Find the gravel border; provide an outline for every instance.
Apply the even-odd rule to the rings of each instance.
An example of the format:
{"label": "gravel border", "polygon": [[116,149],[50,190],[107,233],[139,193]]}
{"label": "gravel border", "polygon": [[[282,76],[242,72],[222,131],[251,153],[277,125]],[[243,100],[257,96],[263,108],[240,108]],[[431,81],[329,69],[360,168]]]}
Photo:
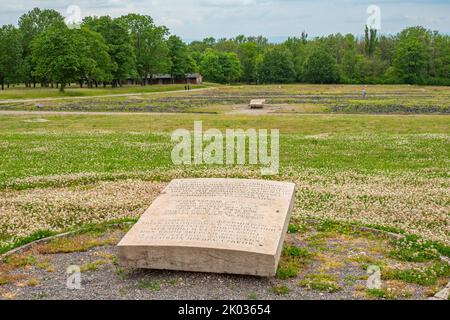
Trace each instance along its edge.
{"label": "gravel border", "polygon": [[[82,228],[75,230],[66,232],[48,237],[33,241],[24,245],[11,250],[1,255],[0,256],[0,263],[9,256],[23,252],[29,249],[35,245],[49,242],[55,239],[57,239],[72,235],[80,232],[87,231],[89,228]],[[369,232],[375,235],[380,236],[386,236],[392,239],[401,239],[407,237],[402,234],[398,234],[369,227],[354,225],[350,224],[354,231],[360,231]],[[444,288],[433,296],[427,300],[448,300],[450,296],[450,281]],[[106,228],[116,227],[124,225],[130,225],[135,224],[132,222],[124,222],[120,223],[107,224]],[[305,219],[305,222],[315,225],[321,222],[320,220],[312,219]],[[445,262],[450,264],[450,259],[446,257],[441,255],[440,257],[441,261]]]}

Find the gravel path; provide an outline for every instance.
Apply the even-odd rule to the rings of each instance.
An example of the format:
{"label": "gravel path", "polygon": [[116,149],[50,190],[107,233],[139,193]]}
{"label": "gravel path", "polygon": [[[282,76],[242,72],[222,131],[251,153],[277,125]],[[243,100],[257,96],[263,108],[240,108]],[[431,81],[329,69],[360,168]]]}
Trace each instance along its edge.
{"label": "gravel path", "polygon": [[[117,264],[115,243],[125,234],[126,230],[110,230],[103,234],[69,236],[46,244],[37,244],[27,251],[13,256],[6,263],[0,264],[0,299],[116,299],[200,299],[286,299],[299,300],[322,299],[368,299],[366,291],[367,273],[365,263],[372,260],[407,268],[407,263],[390,260],[385,251],[389,241],[379,237],[358,235],[352,236],[329,233],[323,234],[311,228],[307,231],[288,235],[285,244],[306,249],[315,255],[299,271],[298,275],[290,279],[266,278],[247,276],[151,270],[135,270],[122,268]],[[384,281],[383,288],[394,294],[396,299],[427,299],[430,295],[430,288],[396,281]],[[310,276],[317,275],[326,275],[335,279],[336,290],[305,287],[299,284]],[[81,270],[81,290],[72,290],[67,288],[67,268],[73,265],[79,266]],[[101,243],[84,251],[67,253],[50,253],[61,245],[66,250],[81,243],[92,243],[93,240]],[[432,288],[437,292],[440,288]]]}

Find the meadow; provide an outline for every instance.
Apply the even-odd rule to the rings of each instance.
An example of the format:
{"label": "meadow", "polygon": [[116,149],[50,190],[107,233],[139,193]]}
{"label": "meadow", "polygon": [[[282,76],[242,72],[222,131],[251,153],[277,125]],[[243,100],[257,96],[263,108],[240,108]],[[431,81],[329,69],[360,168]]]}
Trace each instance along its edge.
{"label": "meadow", "polygon": [[[361,99],[359,86],[245,86],[241,87],[223,87],[202,92],[178,93],[163,93],[150,96],[94,98],[82,101],[70,100],[46,102],[42,113],[12,112],[16,110],[34,110],[30,103],[0,104],[0,199],[0,248],[5,249],[43,234],[58,232],[88,224],[138,217],[169,180],[181,177],[227,177],[260,178],[293,181],[297,184],[296,218],[340,221],[414,235],[449,245],[450,184],[449,180],[450,132],[450,119],[448,115],[450,89],[444,87],[370,86],[368,99]],[[202,120],[204,128],[280,129],[280,173],[276,176],[262,177],[257,166],[174,166],[171,161],[171,131],[180,128],[193,129],[193,122]],[[253,114],[246,109],[246,103],[253,97],[265,97],[268,101],[267,111]],[[104,114],[82,113],[78,111],[108,111]],[[347,105],[346,109],[332,110],[337,105]],[[386,101],[395,104],[396,108],[387,107]],[[146,113],[122,113],[118,111],[137,111]]]}
{"label": "meadow", "polygon": [[[213,84],[205,84],[205,86],[192,87],[192,89],[210,88],[202,91],[180,92],[174,92],[167,94],[160,91],[174,91],[183,90],[184,86],[159,86],[135,87],[131,86],[115,89],[69,89],[62,99],[44,100],[40,101],[38,91],[31,89],[16,92],[16,96],[23,94],[24,98],[29,94],[31,99],[34,93],[35,100],[15,100],[11,102],[0,102],[0,110],[57,111],[108,112],[153,112],[176,113],[196,113],[217,114],[238,112],[247,105],[250,99],[264,98],[271,107],[270,112],[293,114],[301,113],[386,114],[450,114],[450,89],[446,87],[431,87],[400,85],[393,86],[379,85],[372,85],[367,88],[367,98],[362,97],[363,86],[357,85],[286,85],[256,86],[217,86]],[[153,94],[110,97],[111,94],[131,94],[140,90]],[[71,94],[93,96],[80,102],[77,98],[71,99]],[[0,99],[5,99],[2,95],[8,95],[8,90],[0,94]],[[52,95],[59,95],[58,91],[53,88]],[[46,95],[49,89],[45,89],[42,94]]]}
{"label": "meadow", "polygon": [[[81,88],[77,85],[72,85],[71,87],[67,87],[63,93],[56,89],[48,87],[40,87],[39,85],[36,87],[27,88],[23,86],[16,86],[8,88],[0,92],[0,100],[31,99],[65,98],[70,97],[90,97],[106,95],[136,94],[143,93],[168,92],[173,91],[184,90],[184,85],[176,84],[172,85],[149,85],[145,86],[129,85],[125,85],[121,87],[115,88],[99,86],[94,88],[87,88],[85,87]],[[192,89],[204,88],[206,86],[200,85],[191,85]]]}

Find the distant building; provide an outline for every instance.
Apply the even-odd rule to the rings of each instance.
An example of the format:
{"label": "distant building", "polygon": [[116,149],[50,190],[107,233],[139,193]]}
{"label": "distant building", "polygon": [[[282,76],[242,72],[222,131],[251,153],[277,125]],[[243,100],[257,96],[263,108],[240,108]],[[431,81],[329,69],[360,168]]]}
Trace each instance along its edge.
{"label": "distant building", "polygon": [[[201,74],[197,73],[193,73],[191,74],[186,74],[185,77],[173,77],[169,74],[161,74],[153,75],[150,82],[153,84],[157,84],[161,85],[168,84],[194,84],[198,85],[203,83],[203,78]],[[147,78],[150,79],[150,76]]]}
{"label": "distant building", "polygon": [[[148,75],[146,79],[146,84],[166,85],[175,84],[186,84],[199,85],[203,83],[203,78],[201,74],[197,73],[193,73],[191,74],[186,74],[185,77],[181,76],[182,77],[173,77],[169,74],[162,74]],[[136,84],[141,84],[143,80],[139,80],[134,78],[127,78],[127,84],[131,85]]]}

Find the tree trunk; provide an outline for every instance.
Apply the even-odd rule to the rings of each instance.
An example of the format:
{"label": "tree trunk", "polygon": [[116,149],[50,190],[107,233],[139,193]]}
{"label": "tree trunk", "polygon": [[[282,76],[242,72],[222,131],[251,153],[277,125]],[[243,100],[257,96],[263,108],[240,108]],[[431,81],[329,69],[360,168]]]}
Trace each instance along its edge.
{"label": "tree trunk", "polygon": [[62,93],[64,93],[64,91],[66,84],[61,83],[61,85],[59,91]]}
{"label": "tree trunk", "polygon": [[1,83],[1,89],[3,92],[4,88],[4,81],[2,78]]}

